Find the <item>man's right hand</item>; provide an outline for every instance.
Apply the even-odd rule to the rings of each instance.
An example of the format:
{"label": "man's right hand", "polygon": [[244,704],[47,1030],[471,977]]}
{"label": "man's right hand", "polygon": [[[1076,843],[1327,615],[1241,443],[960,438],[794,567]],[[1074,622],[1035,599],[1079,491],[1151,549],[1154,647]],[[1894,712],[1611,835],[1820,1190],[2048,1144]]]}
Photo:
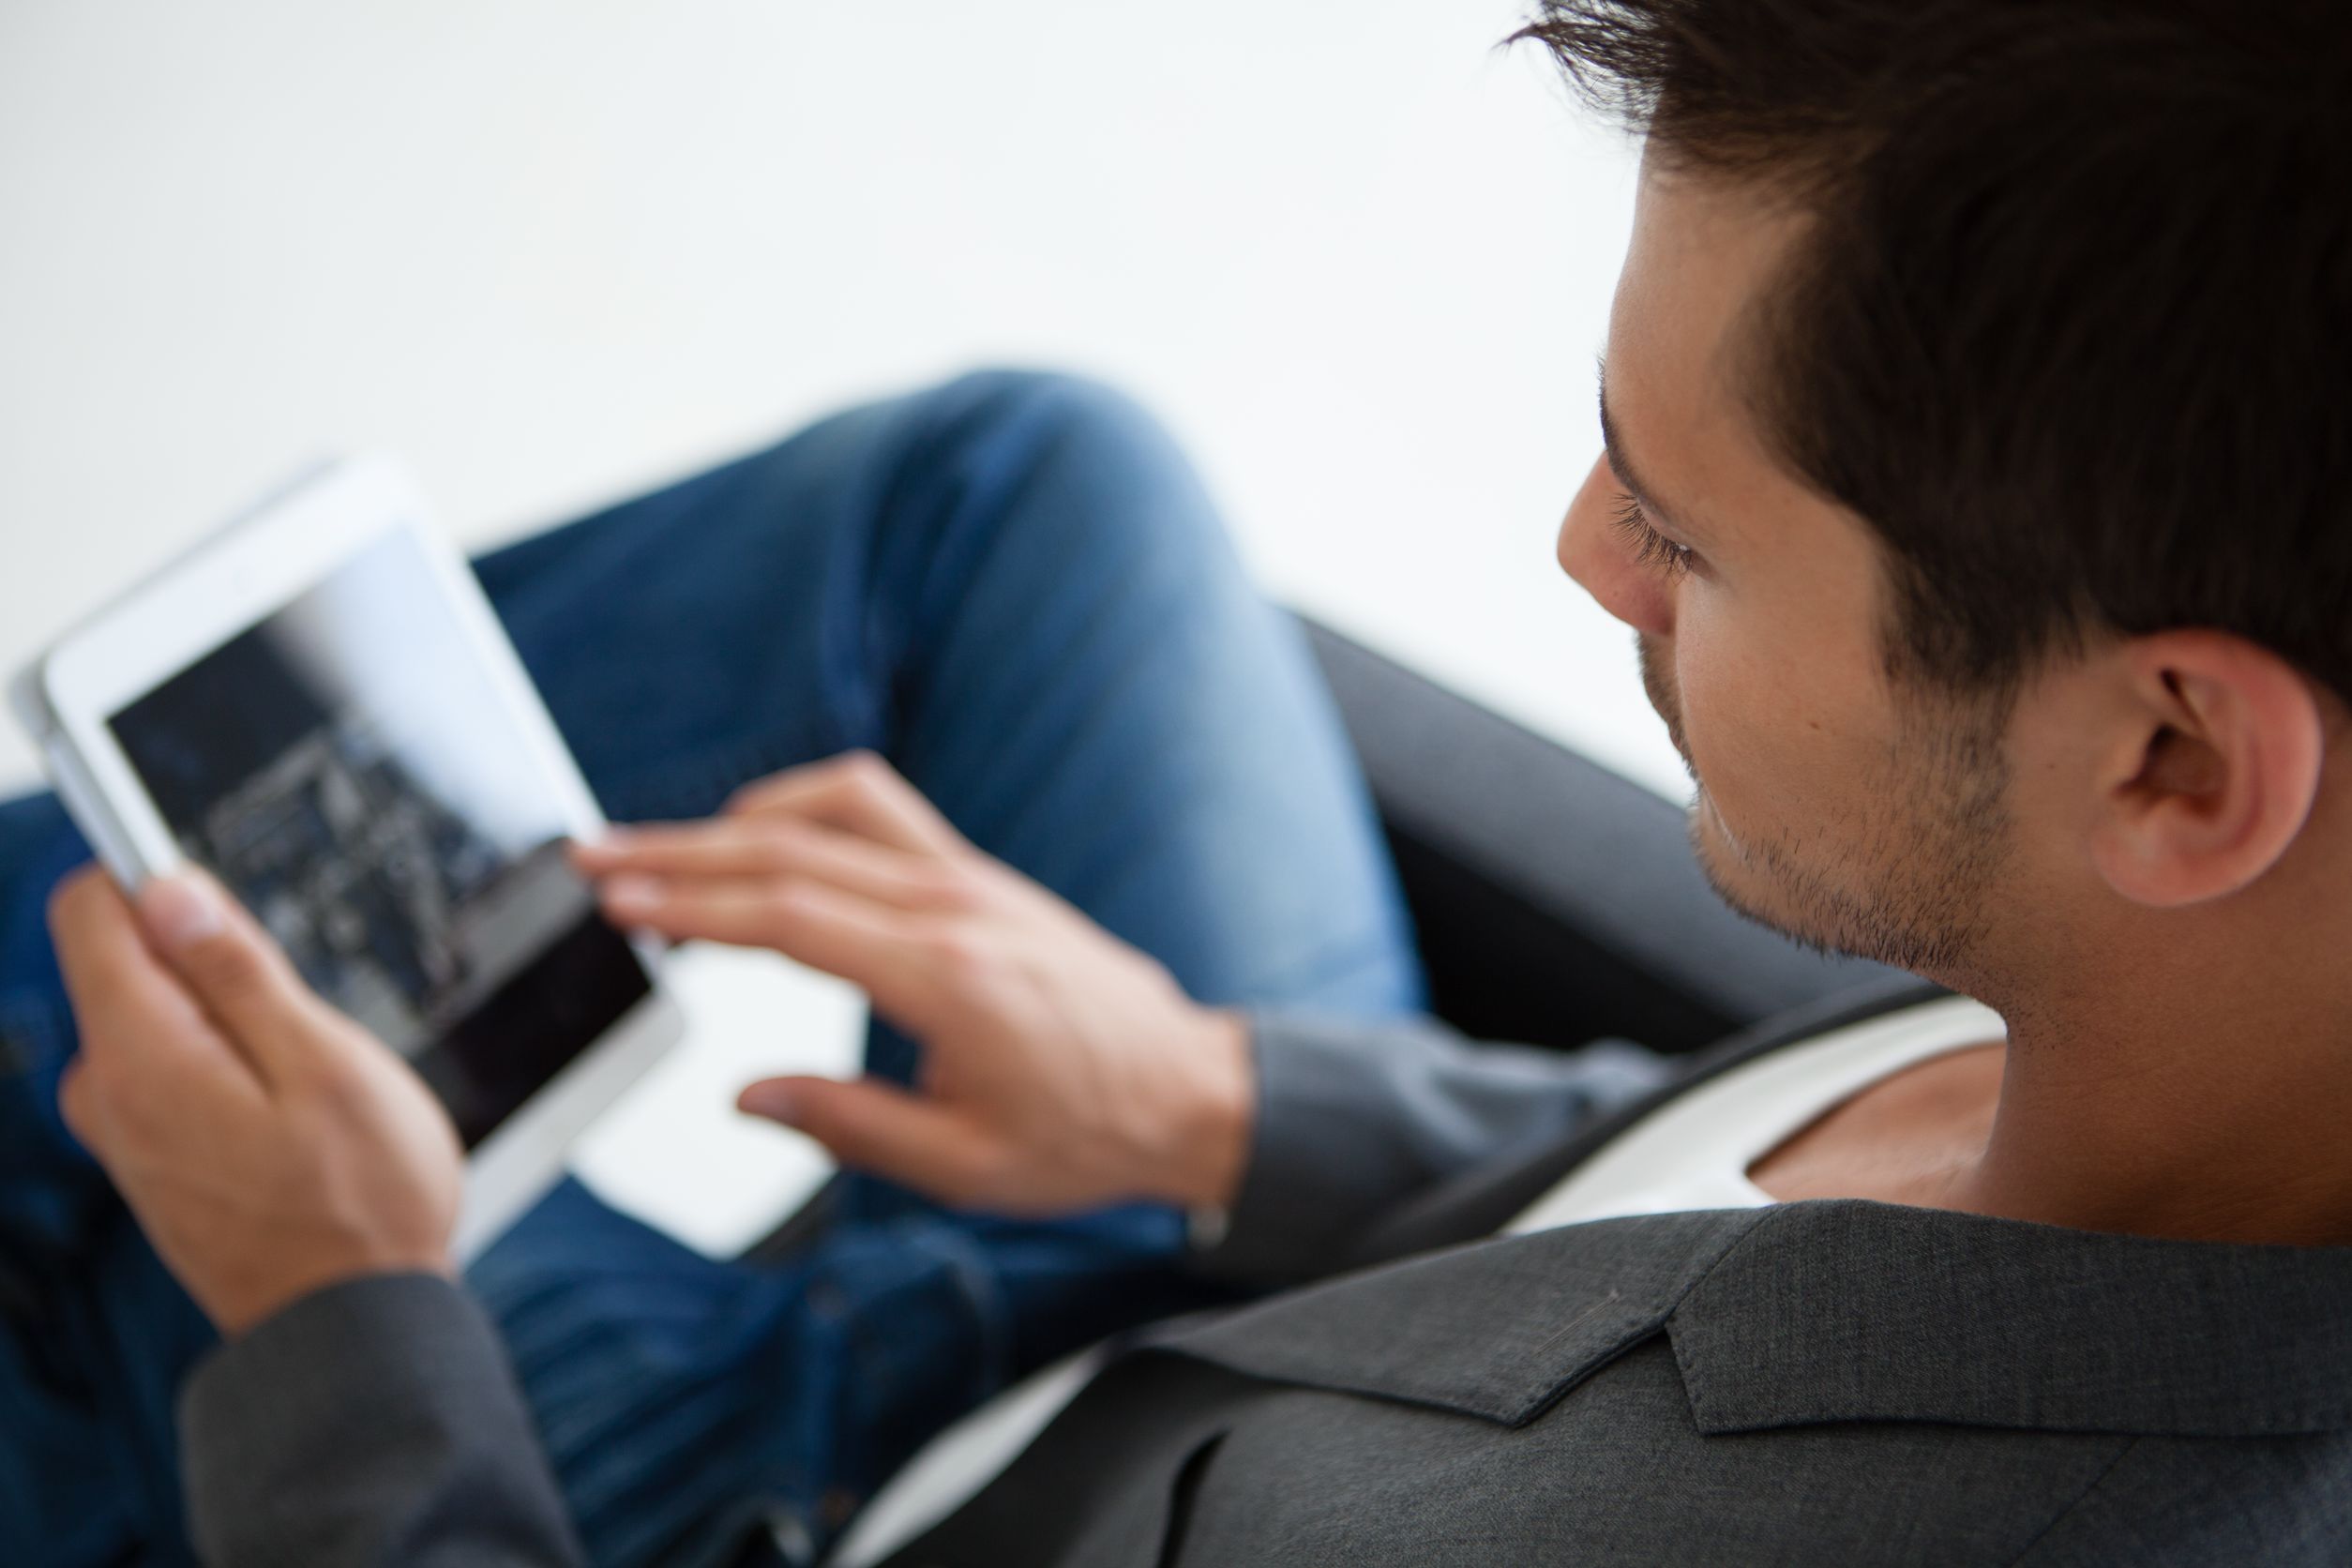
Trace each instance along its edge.
{"label": "man's right hand", "polygon": [[848,1166],[872,1171],[959,1207],[1043,1215],[1138,1199],[1199,1207],[1229,1205],[1246,1160],[1255,1095],[1247,1028],[1241,1017],[1195,1004],[1154,960],[1107,933],[1070,905],[965,840],[912,787],[872,754],[855,753],[787,772],[749,787],[712,822],[624,829],[574,852],[616,922],[667,936],[770,948],[859,985],[881,1014],[924,1044],[924,1067],[916,1093],[876,1079],[776,1078],[748,1087],[740,1106],[813,1136]]}
{"label": "man's right hand", "polygon": [[448,1248],[462,1189],[462,1154],[446,1112],[404,1060],[310,991],[269,936],[210,878],[197,871],[151,882],[133,906],[104,873],[89,867],[63,883],[51,905],[55,945],[81,1033],[81,1048],[60,1083],[65,1122],[103,1166],[164,1261],[225,1335],[235,1336],[313,1290],[364,1274],[454,1271]]}

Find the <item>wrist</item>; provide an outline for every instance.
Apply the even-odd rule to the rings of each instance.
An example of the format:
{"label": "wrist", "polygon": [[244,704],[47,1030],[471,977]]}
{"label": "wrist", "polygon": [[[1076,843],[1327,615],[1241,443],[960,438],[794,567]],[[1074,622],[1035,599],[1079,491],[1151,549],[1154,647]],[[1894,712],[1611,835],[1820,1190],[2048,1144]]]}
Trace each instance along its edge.
{"label": "wrist", "polygon": [[1172,1143],[1162,1165],[1163,1180],[1156,1197],[1189,1210],[1229,1209],[1238,1195],[1247,1167],[1256,1111],[1256,1078],[1249,1020],[1243,1013],[1225,1010],[1203,1011],[1199,1037],[1187,1053],[1186,1091],[1180,1096],[1181,1113],[1171,1121]]}
{"label": "wrist", "polygon": [[335,1288],[367,1278],[401,1275],[431,1275],[456,1282],[460,1273],[447,1252],[371,1250],[312,1260],[300,1269],[275,1271],[267,1277],[237,1282],[198,1296],[198,1303],[224,1340],[236,1340],[304,1301]]}

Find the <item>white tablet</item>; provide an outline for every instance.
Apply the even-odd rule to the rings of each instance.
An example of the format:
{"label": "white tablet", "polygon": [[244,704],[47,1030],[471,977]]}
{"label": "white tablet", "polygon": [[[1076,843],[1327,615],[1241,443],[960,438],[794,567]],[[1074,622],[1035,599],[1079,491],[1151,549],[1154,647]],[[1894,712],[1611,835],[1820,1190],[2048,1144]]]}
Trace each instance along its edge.
{"label": "white tablet", "polygon": [[252,910],[318,991],[408,1058],[448,1108],[470,1155],[457,1245],[460,1259],[475,1255],[561,1173],[570,1140],[679,1036],[680,1019],[657,984],[655,951],[611,927],[565,856],[565,841],[602,827],[596,803],[468,566],[429,525],[419,495],[392,463],[370,459],[332,465],[275,496],[66,637],[16,682],[14,699],[70,812],[126,888],[192,860],[209,868]]}

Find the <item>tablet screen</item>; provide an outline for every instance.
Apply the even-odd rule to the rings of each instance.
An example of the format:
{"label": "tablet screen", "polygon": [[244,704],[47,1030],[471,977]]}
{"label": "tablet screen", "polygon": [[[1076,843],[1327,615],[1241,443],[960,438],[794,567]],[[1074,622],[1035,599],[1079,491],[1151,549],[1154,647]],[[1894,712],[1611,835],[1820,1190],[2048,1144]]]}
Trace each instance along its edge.
{"label": "tablet screen", "polygon": [[469,1148],[648,993],[651,984],[633,949],[598,913],[591,891],[565,862],[564,812],[497,690],[482,670],[418,540],[405,529],[389,532],[301,596],[111,716],[110,728],[187,856],[215,872],[271,931],[315,989],[413,1062],[445,1101]]}

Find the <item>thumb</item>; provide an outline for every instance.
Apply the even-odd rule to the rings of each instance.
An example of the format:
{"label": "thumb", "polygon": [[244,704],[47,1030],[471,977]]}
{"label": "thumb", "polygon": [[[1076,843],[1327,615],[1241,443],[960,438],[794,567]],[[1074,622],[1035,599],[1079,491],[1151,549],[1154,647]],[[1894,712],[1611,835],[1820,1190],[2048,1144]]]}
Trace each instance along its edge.
{"label": "thumb", "polygon": [[738,1108],[801,1131],[827,1148],[844,1166],[874,1173],[955,1206],[983,1206],[998,1200],[997,1189],[1004,1169],[1002,1142],[963,1115],[882,1079],[841,1080],[805,1077],[770,1079],[751,1084],[739,1095]]}
{"label": "thumb", "polygon": [[216,1022],[267,1077],[278,1078],[300,1048],[313,999],[277,944],[232,901],[219,883],[201,872],[188,871],[152,880],[142,888],[136,903],[151,945]]}

